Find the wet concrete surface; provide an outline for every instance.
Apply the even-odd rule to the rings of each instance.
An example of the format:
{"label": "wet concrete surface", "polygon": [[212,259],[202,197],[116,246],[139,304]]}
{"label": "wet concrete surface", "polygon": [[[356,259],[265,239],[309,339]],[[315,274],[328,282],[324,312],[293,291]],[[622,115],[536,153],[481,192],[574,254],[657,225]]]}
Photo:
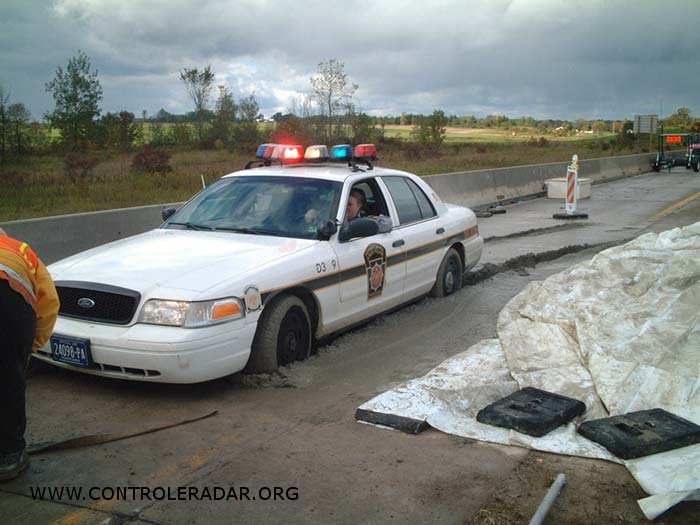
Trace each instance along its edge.
{"label": "wet concrete surface", "polygon": [[[578,202],[577,210],[588,213],[589,219],[563,220],[553,219],[552,214],[564,212],[564,201],[542,198],[518,203],[504,207],[508,212],[479,220],[480,233],[487,241],[481,262],[498,264],[529,252],[539,253],[573,245],[596,245],[601,243],[625,241],[647,231],[662,231],[676,225],[678,219],[670,217],[673,213],[660,217],[673,205],[700,191],[700,177],[682,168],[676,168],[670,173],[654,173],[601,185],[594,186],[591,197]],[[699,199],[695,198],[677,212],[696,205]]]}
{"label": "wet concrete surface", "polygon": [[[198,385],[162,385],[103,379],[44,366],[34,370],[28,385],[28,437],[31,443],[57,441],[85,434],[136,432],[218,411],[216,417],[115,443],[35,455],[27,472],[14,481],[0,485],[0,523],[357,523],[465,523],[485,508],[494,508],[493,498],[527,455],[524,449],[486,444],[452,437],[432,430],[413,436],[356,423],[353,416],[357,406],[398,383],[423,374],[445,359],[494,334],[496,317],[503,305],[529,282],[547,277],[591,256],[609,242],[619,242],[649,230],[658,231],[700,220],[700,204],[697,198],[662,217],[658,213],[700,190],[700,177],[681,170],[670,174],[648,175],[593,188],[593,198],[582,201],[591,218],[587,225],[563,228],[551,218],[561,204],[543,198],[507,207],[508,213],[479,221],[483,237],[497,237],[487,242],[483,263],[500,266],[510,259],[532,253],[518,269],[507,268],[443,300],[425,299],[332,340],[306,361],[286,367],[276,374],[247,377],[238,375]],[[41,502],[32,500],[31,491],[38,487],[115,487],[157,488],[212,490],[217,486],[239,498],[226,501],[159,501],[142,497],[115,500],[65,499]],[[555,251],[565,246],[576,246],[570,254],[544,262],[536,254]],[[266,488],[280,487],[284,500],[267,498]],[[682,510],[665,522],[682,523],[690,511]],[[546,231],[512,235],[534,229],[555,227]],[[246,500],[241,491],[246,488],[255,500]]]}

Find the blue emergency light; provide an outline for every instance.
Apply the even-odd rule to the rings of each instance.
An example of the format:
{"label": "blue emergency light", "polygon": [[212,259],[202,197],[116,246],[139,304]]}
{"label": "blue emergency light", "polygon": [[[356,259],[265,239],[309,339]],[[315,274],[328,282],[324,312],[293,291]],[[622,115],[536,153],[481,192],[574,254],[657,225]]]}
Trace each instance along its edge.
{"label": "blue emergency light", "polygon": [[352,158],[353,154],[352,146],[348,144],[341,145],[336,145],[331,148],[330,156],[330,160],[335,162],[339,162],[348,161]]}
{"label": "blue emergency light", "polygon": [[273,147],[276,145],[274,144],[263,144],[259,145],[256,151],[256,158],[262,159],[265,158],[269,158],[269,155],[265,156],[266,151],[269,147]]}

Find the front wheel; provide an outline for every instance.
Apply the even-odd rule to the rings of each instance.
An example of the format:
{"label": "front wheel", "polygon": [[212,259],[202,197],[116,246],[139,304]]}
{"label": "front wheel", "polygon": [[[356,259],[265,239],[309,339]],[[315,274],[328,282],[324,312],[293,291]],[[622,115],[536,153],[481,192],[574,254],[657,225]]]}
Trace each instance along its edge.
{"label": "front wheel", "polygon": [[310,353],[312,338],[312,332],[307,308],[301,299],[292,295],[283,295],[266,307],[259,322],[249,360],[244,371],[248,373],[267,373],[274,372],[278,367],[286,365],[294,361],[305,359]]}
{"label": "front wheel", "polygon": [[463,269],[463,265],[461,257],[454,248],[450,248],[441,263],[437,275],[437,279],[430,293],[431,297],[444,297],[449,295],[460,289],[462,285]]}

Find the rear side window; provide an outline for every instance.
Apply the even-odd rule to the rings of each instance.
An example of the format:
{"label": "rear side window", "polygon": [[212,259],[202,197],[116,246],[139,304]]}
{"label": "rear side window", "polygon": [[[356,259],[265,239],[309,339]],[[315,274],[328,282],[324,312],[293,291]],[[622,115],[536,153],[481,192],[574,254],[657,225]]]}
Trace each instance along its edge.
{"label": "rear side window", "polygon": [[436,214],[431,204],[423,192],[414,182],[402,177],[383,177],[382,179],[387,186],[395,203],[399,217],[399,220],[402,225],[436,216]]}
{"label": "rear side window", "polygon": [[413,181],[409,179],[405,179],[407,183],[413,192],[419,205],[423,219],[434,217],[436,213],[431,203],[428,198],[419,186]]}

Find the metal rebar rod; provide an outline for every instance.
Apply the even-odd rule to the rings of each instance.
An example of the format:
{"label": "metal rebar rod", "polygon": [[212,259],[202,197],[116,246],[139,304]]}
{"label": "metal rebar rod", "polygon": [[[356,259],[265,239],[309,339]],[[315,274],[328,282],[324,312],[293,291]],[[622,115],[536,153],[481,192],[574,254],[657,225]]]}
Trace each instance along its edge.
{"label": "metal rebar rod", "polygon": [[560,473],[552,484],[529,523],[529,525],[541,525],[546,517],[551,507],[561,490],[566,480],[564,473]]}

